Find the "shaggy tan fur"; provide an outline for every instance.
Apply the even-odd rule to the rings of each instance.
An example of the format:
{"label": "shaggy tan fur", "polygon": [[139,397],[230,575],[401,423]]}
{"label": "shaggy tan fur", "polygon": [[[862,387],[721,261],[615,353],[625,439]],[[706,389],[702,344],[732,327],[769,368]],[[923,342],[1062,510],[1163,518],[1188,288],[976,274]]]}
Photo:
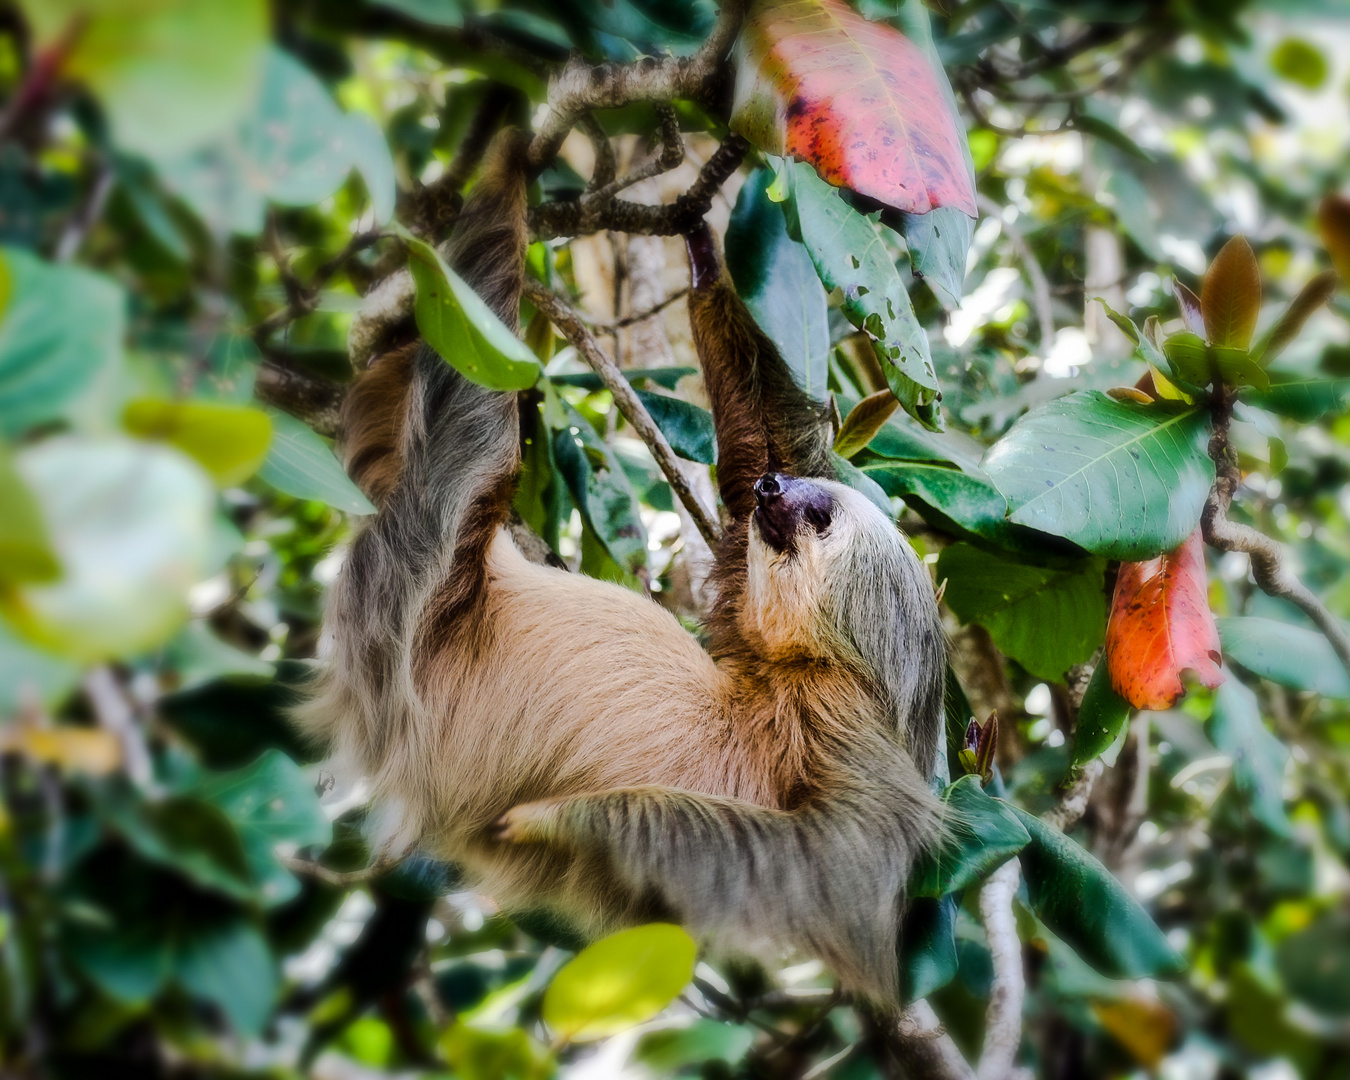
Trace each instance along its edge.
{"label": "shaggy tan fur", "polygon": [[[529,563],[503,530],[520,456],[515,396],[473,387],[426,347],[381,357],[359,380],[344,412],[345,461],[381,511],[357,537],[329,604],[323,670],[298,720],[343,769],[371,780],[380,823],[376,841],[392,851],[414,844],[463,866],[507,908],[550,906],[592,934],[653,917],[678,918],[710,942],[740,950],[800,948],[825,958],[849,987],[888,1003],[898,998],[897,927],[911,861],[940,832],[936,803],[926,786],[941,725],[943,648],[931,582],[901,534],[867,499],[832,478],[823,411],[795,387],[785,366],[723,278],[709,237],[690,239],[696,282],[690,307],[718,431],[720,487],[728,513],[707,652],[661,607],[621,587]],[[500,142],[456,229],[452,262],[510,325],[515,324],[525,233],[519,138],[507,134]],[[814,518],[754,491],[755,478],[782,470],[812,501]],[[759,514],[775,514],[772,544],[761,531]]]}

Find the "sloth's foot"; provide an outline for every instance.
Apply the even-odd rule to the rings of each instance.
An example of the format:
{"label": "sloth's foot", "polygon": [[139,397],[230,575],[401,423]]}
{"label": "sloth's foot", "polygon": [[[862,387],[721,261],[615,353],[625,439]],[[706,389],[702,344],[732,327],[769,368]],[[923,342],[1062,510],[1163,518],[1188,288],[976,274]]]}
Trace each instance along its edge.
{"label": "sloth's foot", "polygon": [[551,839],[557,834],[564,800],[541,800],[515,806],[497,819],[492,828],[492,837],[498,841],[514,843],[543,842]]}

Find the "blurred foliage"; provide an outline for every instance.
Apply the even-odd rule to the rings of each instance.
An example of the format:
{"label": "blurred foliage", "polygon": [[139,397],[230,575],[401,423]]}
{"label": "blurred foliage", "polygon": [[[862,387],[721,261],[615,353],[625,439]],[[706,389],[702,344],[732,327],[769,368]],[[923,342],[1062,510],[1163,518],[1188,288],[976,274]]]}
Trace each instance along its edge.
{"label": "blurred foliage", "polygon": [[[506,919],[450,868],[416,857],[368,879],[361,792],[334,789],[285,718],[317,645],[320,610],[352,523],[371,506],[343,474],[323,433],[253,396],[280,375],[323,386],[349,379],[345,334],[362,295],[401,260],[393,223],[439,240],[423,212],[439,178],[471,183],[478,126],[529,123],[567,53],[614,61],[696,50],[717,14],[708,0],[329,0],[25,0],[0,6],[0,1065],[5,1076],[542,1078],[554,1075],[885,1076],[864,1023],[814,962],[767,971],[695,956],[681,931],[649,926],[587,948],[539,912]],[[1230,434],[1244,475],[1232,516],[1285,543],[1291,564],[1340,619],[1350,618],[1350,297],[1324,270],[1350,271],[1350,211],[1320,199],[1349,180],[1350,23],[1341,0],[966,0],[857,0],[861,15],[892,21],[943,63],[966,127],[983,217],[896,215],[826,186],[807,166],[753,152],[735,183],[726,248],[736,284],[807,390],[839,406],[848,478],[893,510],[941,581],[968,687],[952,689],[949,804],[967,828],[917,874],[902,960],[909,991],[926,995],[963,1051],[978,1055],[993,968],[974,898],[979,881],[1014,852],[1025,869],[1017,910],[1029,984],[1021,1060],[1039,1077],[1350,1078],[1350,679],[1301,611],[1256,589],[1241,556],[1208,554],[1207,600],[1218,619],[1227,680],[1163,711],[1132,713],[1098,665],[1075,729],[1067,676],[1101,648],[1117,560],[1158,556],[1193,532],[1208,485],[1206,387],[1241,387]],[[538,385],[517,509],[569,568],[642,588],[695,625],[699,611],[669,485],[572,350],[524,311],[528,350],[462,318],[472,294],[418,322],[468,365],[510,355],[510,386]],[[619,328],[604,333],[680,456],[712,465],[710,426],[684,337],[660,366]],[[534,245],[530,272],[572,295],[597,324],[638,313],[616,270],[632,262],[623,238],[605,236]],[[1230,292],[1259,270],[1258,292],[1223,329],[1207,324],[1202,276],[1237,232],[1250,242],[1251,264],[1217,261]],[[1102,754],[1110,764],[1071,839],[1040,820],[1071,768]],[[532,197],[574,197],[591,159],[569,147]],[[680,102],[685,138],[706,159],[729,116]],[[627,155],[657,128],[645,106],[598,118]],[[1061,467],[1059,449],[1090,435],[1107,441],[1087,472]],[[455,287],[429,247],[412,244],[418,277]],[[1145,451],[1144,504],[1112,484]],[[890,384],[929,428],[885,407]],[[925,390],[930,357],[942,415]]]}

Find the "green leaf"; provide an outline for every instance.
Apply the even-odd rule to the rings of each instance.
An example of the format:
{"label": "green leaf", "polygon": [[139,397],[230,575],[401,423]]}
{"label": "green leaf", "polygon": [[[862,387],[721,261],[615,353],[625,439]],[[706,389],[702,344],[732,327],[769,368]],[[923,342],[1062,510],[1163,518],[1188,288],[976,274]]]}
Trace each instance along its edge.
{"label": "green leaf", "polygon": [[74,30],[61,70],[64,75],[91,88],[110,117],[117,142],[128,150],[155,157],[201,145],[225,131],[245,109],[256,86],[269,26],[266,0],[176,0],[170,3],[148,3],[143,0],[23,0],[22,5],[41,44],[44,48]]}
{"label": "green leaf", "polygon": [[114,927],[78,928],[72,931],[66,943],[66,951],[78,969],[100,989],[116,1001],[132,1005],[143,1005],[156,997],[170,977],[174,956],[174,941],[164,926],[144,920],[130,925],[119,921]]}
{"label": "green leaf", "polygon": [[114,796],[103,807],[104,817],[142,857],[182,875],[202,887],[239,900],[253,900],[255,892],[241,842],[230,822],[218,808],[196,799],[176,796],[153,803],[137,802],[126,796]]}
{"label": "green leaf", "polygon": [[967,775],[960,778],[943,790],[945,838],[940,845],[922,856],[911,874],[910,893],[916,897],[939,897],[958,892],[977,883],[1021,850],[1030,840],[1027,831],[1010,812],[1006,804],[985,794],[976,775]]}
{"label": "green leaf", "polygon": [[555,1074],[555,1066],[551,1057],[527,1032],[518,1028],[503,1030],[485,1030],[457,1021],[440,1036],[439,1043],[444,1058],[461,1080],[543,1080]]}
{"label": "green leaf", "polygon": [[65,407],[90,385],[94,376],[121,357],[125,302],[123,291],[107,278],[76,267],[46,263],[16,248],[0,248],[0,262],[7,271],[11,289],[9,302],[0,313],[0,435],[15,436],[37,424],[58,418]]}
{"label": "green leaf", "polygon": [[193,923],[181,944],[173,972],[188,993],[217,1005],[240,1035],[259,1035],[268,1019],[279,988],[278,973],[266,941],[254,925],[242,917],[235,917],[205,924]]}
{"label": "green leaf", "polygon": [[280,864],[275,856],[280,845],[293,850],[310,846],[326,847],[332,840],[332,826],[320,806],[313,784],[296,764],[277,749],[267,750],[254,764],[233,772],[210,775],[195,793],[225,813],[239,833],[248,867],[266,907],[276,906],[293,898],[300,890],[294,875]]}
{"label": "green leaf", "polygon": [[633,574],[646,565],[646,533],[636,496],[620,462],[609,445],[597,435],[590,423],[570,403],[562,402],[569,426],[553,433],[554,460],[583,519],[617,565],[626,573]]}
{"label": "green leaf", "polygon": [[900,214],[898,231],[905,237],[910,254],[912,272],[927,282],[942,305],[950,310],[959,306],[963,294],[968,253],[976,221],[956,207],[938,207],[925,214]]}
{"label": "green leaf", "polygon": [[25,582],[48,582],[60,577],[61,569],[37,500],[16,471],[10,452],[4,443],[0,441],[0,587]]}
{"label": "green leaf", "polygon": [[1233,760],[1233,780],[1241,793],[1253,818],[1281,837],[1290,837],[1294,833],[1284,807],[1283,790],[1284,774],[1290,755],[1288,748],[1266,728],[1254,693],[1230,673],[1215,693],[1212,715],[1206,725],[1206,733],[1217,748]]}
{"label": "green leaf", "polygon": [[175,679],[175,689],[180,692],[224,676],[242,676],[261,681],[270,680],[275,676],[276,666],[221,640],[211,629],[206,619],[194,619],[188,623],[178,635],[164,646],[159,658],[161,670]]}
{"label": "green leaf", "polygon": [[672,396],[638,389],[635,392],[667,439],[677,455],[688,460],[707,465],[714,465],[716,457],[716,436],[711,415],[707,410]]}
{"label": "green leaf", "polygon": [[1236,663],[1253,673],[1291,689],[1316,693],[1329,698],[1350,700],[1350,678],[1327,638],[1319,632],[1270,619],[1251,617],[1223,617],[1216,620],[1225,660]]}
{"label": "green leaf", "polygon": [[161,162],[161,174],[167,186],[180,195],[216,235],[258,233],[262,230],[268,201],[291,206],[310,206],[330,197],[344,182],[354,168],[362,175],[378,222],[391,219],[396,193],[392,160],[382,133],[368,116],[342,113],[325,86],[301,62],[275,46],[265,52],[261,80],[251,106],[236,130],[201,150]]}
{"label": "green leaf", "polygon": [[672,1075],[684,1069],[710,1061],[717,1061],[734,1064],[744,1057],[755,1040],[755,1032],[747,1025],[737,1025],[699,1018],[684,1027],[662,1029],[645,1033],[639,1041],[634,1053],[634,1058],[657,1075]]}
{"label": "green leaf", "polygon": [[1073,129],[1090,135],[1141,161],[1151,162],[1155,159],[1151,154],[1112,123],[1094,115],[1081,114],[1074,116],[1070,125]]}
{"label": "green leaf", "polygon": [[899,464],[883,460],[865,462],[861,469],[889,495],[903,497],[929,522],[948,531],[981,538],[1011,550],[1044,553],[1046,537],[1007,522],[1007,501],[983,473],[970,473],[951,466],[920,463]]}
{"label": "green leaf", "polygon": [[1196,387],[1204,387],[1217,379],[1229,385],[1265,387],[1268,383],[1268,376],[1244,348],[1208,345],[1197,335],[1188,331],[1172,335],[1163,342],[1163,353],[1174,376],[1179,380]]}
{"label": "green leaf", "polygon": [[1106,659],[1104,655],[1096,667],[1086,689],[1080,707],[1074,737],[1071,767],[1076,769],[1098,757],[1114,743],[1129,720],[1131,705],[1116,693],[1112,685]]}
{"label": "green leaf", "polygon": [[1138,329],[1128,317],[1114,310],[1103,297],[1093,297],[1093,300],[1100,304],[1111,321],[1134,344],[1138,346],[1142,340]]}
{"label": "green leaf", "polygon": [[165,441],[181,450],[202,465],[220,486],[232,486],[241,483],[254,474],[266,459],[272,436],[272,426],[267,413],[253,407],[198,401],[177,402],[143,398],[129,402],[123,413],[123,425],[129,433],[144,438]]}
{"label": "green leaf", "polygon": [[963,623],[976,622],[988,629],[997,647],[1033,674],[1052,681],[1060,681],[1069,668],[1090,658],[1105,635],[1107,604],[1104,583],[1105,563],[1099,559],[1077,560],[1050,567],[1029,565],[958,542],[943,549],[937,565],[938,580],[947,579],[946,602]]}
{"label": "green leaf", "polygon": [[428,25],[453,28],[462,26],[465,18],[459,0],[373,0],[375,6],[382,7],[402,13]]}
{"label": "green leaf", "polygon": [[957,975],[959,968],[955,931],[958,904],[955,896],[948,895],[940,898],[916,897],[911,900],[903,921],[900,945],[900,987],[903,1000],[908,1003],[927,996],[950,983]]}
{"label": "green leaf", "polygon": [[836,190],[819,178],[809,164],[782,159],[770,197],[782,196],[789,234],[802,240],[826,289],[842,289],[844,314],[854,326],[867,334],[893,392],[908,412],[930,429],[940,430],[939,388],[926,336],[876,224],[844,203]]}
{"label": "green leaf", "polygon": [[299,420],[275,410],[269,410],[273,434],[267,457],[258,471],[259,477],[277,490],[301,499],[312,499],[353,514],[372,514],[376,509],[347,476],[326,441]]}
{"label": "green leaf", "polygon": [[768,198],[767,190],[773,175],[767,168],[755,171],[741,188],[725,237],[726,265],[737,291],[756,322],[771,339],[800,387],[817,400],[826,399],[830,342],[826,295],[805,246],[789,236],[781,209]]}
{"label": "green leaf", "polygon": [[542,1017],[558,1038],[569,1041],[587,1041],[607,1037],[650,1019],[675,1000],[692,978],[698,949],[685,930],[670,924],[654,923],[622,931],[589,945],[559,971],[543,996]]}
{"label": "green leaf", "polygon": [[416,285],[415,315],[419,332],[438,354],[470,381],[493,390],[521,390],[533,387],[543,371],[538,359],[467,284],[454,273],[431,246],[412,238],[404,238],[410,257],[409,266]]}
{"label": "green leaf", "polygon": [[1328,379],[1310,378],[1299,373],[1268,371],[1269,387],[1260,390],[1248,389],[1241,393],[1242,401],[1303,423],[1312,423],[1331,413],[1343,412],[1350,397],[1350,378]]}
{"label": "green leaf", "polygon": [[1017,807],[1011,808],[1031,836],[1031,841],[1019,856],[1031,906],[1036,915],[1096,970],[1109,977],[1128,978],[1157,977],[1178,973],[1185,965],[1147,913],[1101,863],[1063,833]]}
{"label": "green leaf", "polygon": [[76,660],[93,661],[136,655],[165,641],[187,620],[187,591],[210,572],[215,542],[214,489],[201,469],[174,449],[122,439],[97,440],[61,436],[24,449],[16,461],[17,470],[38,501],[65,574],[49,584],[32,583],[0,594],[0,612],[19,636],[44,649]]}
{"label": "green leaf", "polygon": [[837,479],[866,496],[888,518],[894,518],[894,512],[887,494],[876,481],[836,452],[831,451],[831,457]]}
{"label": "green leaf", "polygon": [[1118,401],[1095,391],[1081,391],[1030,410],[989,452],[983,464],[990,478],[1008,500],[1011,521],[1063,537],[1100,556],[1138,562],[1176,548],[1194,529],[1215,474],[1207,452],[1208,420],[1202,409],[1173,410]]}
{"label": "green leaf", "polygon": [[1344,911],[1326,911],[1308,926],[1280,942],[1276,954],[1278,969],[1286,985],[1295,996],[1321,1014],[1343,1017],[1350,1014],[1350,916]]}

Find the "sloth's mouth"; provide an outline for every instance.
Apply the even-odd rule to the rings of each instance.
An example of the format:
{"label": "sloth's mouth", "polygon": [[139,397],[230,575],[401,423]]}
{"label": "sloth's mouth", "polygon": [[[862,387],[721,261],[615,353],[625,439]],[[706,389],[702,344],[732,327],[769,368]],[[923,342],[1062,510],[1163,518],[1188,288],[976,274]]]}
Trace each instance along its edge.
{"label": "sloth's mouth", "polygon": [[819,535],[829,529],[833,508],[833,498],[828,491],[813,482],[779,473],[767,473],[755,482],[753,490],[756,498],[755,523],[761,537],[772,550],[782,553],[793,547],[795,538],[802,523],[810,524]]}

